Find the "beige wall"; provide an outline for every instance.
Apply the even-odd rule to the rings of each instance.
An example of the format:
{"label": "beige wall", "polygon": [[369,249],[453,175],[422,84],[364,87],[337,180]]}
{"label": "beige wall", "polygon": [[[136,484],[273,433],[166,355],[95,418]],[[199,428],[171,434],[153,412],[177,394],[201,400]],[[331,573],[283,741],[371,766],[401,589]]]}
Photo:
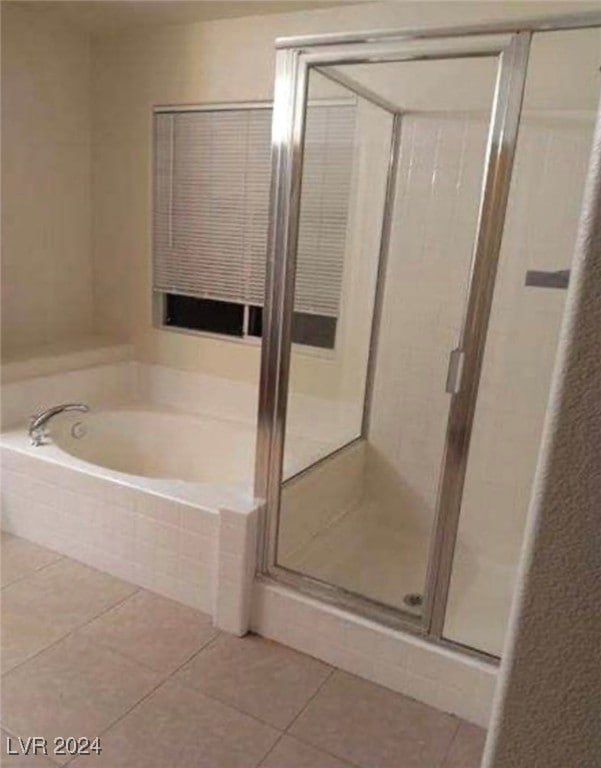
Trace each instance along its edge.
{"label": "beige wall", "polygon": [[[93,46],[94,73],[93,78],[93,241],[95,296],[100,330],[134,340],[139,358],[252,382],[258,379],[259,347],[232,341],[221,341],[153,329],[151,324],[150,215],[151,133],[151,108],[156,104],[270,99],[273,85],[274,40],[277,36],[391,26],[455,23],[547,11],[574,10],[575,3],[430,3],[369,4],[308,12],[140,30],[96,39]],[[305,374],[296,377],[310,384],[321,371],[319,358],[304,357]]]}
{"label": "beige wall", "polygon": [[92,328],[92,273],[90,239],[90,49],[88,35],[52,21],[46,14],[31,12],[24,4],[2,3],[2,352],[9,357],[25,347],[36,346],[89,333]]}

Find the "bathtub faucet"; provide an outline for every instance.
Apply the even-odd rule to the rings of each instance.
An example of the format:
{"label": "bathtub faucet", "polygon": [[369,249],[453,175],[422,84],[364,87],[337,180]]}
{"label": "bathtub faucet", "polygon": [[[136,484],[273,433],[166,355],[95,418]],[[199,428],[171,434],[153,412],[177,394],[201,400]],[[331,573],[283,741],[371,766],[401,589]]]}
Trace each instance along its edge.
{"label": "bathtub faucet", "polygon": [[48,437],[46,426],[51,418],[61,413],[72,411],[87,412],[91,409],[86,404],[80,403],[66,403],[51,407],[38,414],[31,417],[28,432],[33,446],[40,446],[44,444],[44,440]]}

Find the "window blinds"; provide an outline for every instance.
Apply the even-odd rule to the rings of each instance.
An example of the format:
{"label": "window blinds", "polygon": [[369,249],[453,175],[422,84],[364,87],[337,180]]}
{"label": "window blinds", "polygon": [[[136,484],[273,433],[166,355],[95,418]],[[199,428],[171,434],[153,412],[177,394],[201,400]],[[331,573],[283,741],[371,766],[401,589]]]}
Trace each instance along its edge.
{"label": "window blinds", "polygon": [[[155,114],[154,205],[154,288],[159,291],[257,305],[263,305],[269,204],[271,145],[271,109],[248,108],[213,111],[164,112]],[[295,310],[337,317],[340,299],[353,154],[355,106],[330,104],[309,106],[307,114],[296,281]]]}

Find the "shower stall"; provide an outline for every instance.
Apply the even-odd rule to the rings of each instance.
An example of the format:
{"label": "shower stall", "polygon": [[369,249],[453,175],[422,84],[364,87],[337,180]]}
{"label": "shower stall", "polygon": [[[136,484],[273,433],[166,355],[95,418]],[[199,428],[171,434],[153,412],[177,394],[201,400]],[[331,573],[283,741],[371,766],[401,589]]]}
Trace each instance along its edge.
{"label": "shower stall", "polygon": [[[259,560],[263,576],[365,617],[488,657],[500,656],[549,389],[597,103],[601,16],[587,15],[478,27],[326,35],[278,41],[272,135],[273,166],[255,492],[264,501]],[[298,343],[307,321],[332,341],[315,350]],[[325,237],[317,222],[324,211],[339,228],[338,237]],[[325,118],[320,103],[341,106]],[[302,183],[319,176],[319,185]]]}

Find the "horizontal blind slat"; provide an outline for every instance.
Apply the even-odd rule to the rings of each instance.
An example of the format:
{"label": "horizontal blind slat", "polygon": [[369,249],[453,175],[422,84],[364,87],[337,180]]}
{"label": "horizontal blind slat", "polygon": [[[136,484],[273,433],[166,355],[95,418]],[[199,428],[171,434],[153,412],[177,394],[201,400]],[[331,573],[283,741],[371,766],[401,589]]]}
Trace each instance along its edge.
{"label": "horizontal blind slat", "polygon": [[[264,298],[271,159],[271,109],[235,109],[225,111],[160,113],[155,116],[154,189],[154,289],[262,306]],[[295,310],[334,316],[338,315],[342,280],[355,125],[355,107],[346,105],[319,105],[307,109],[305,149],[297,255]]]}

